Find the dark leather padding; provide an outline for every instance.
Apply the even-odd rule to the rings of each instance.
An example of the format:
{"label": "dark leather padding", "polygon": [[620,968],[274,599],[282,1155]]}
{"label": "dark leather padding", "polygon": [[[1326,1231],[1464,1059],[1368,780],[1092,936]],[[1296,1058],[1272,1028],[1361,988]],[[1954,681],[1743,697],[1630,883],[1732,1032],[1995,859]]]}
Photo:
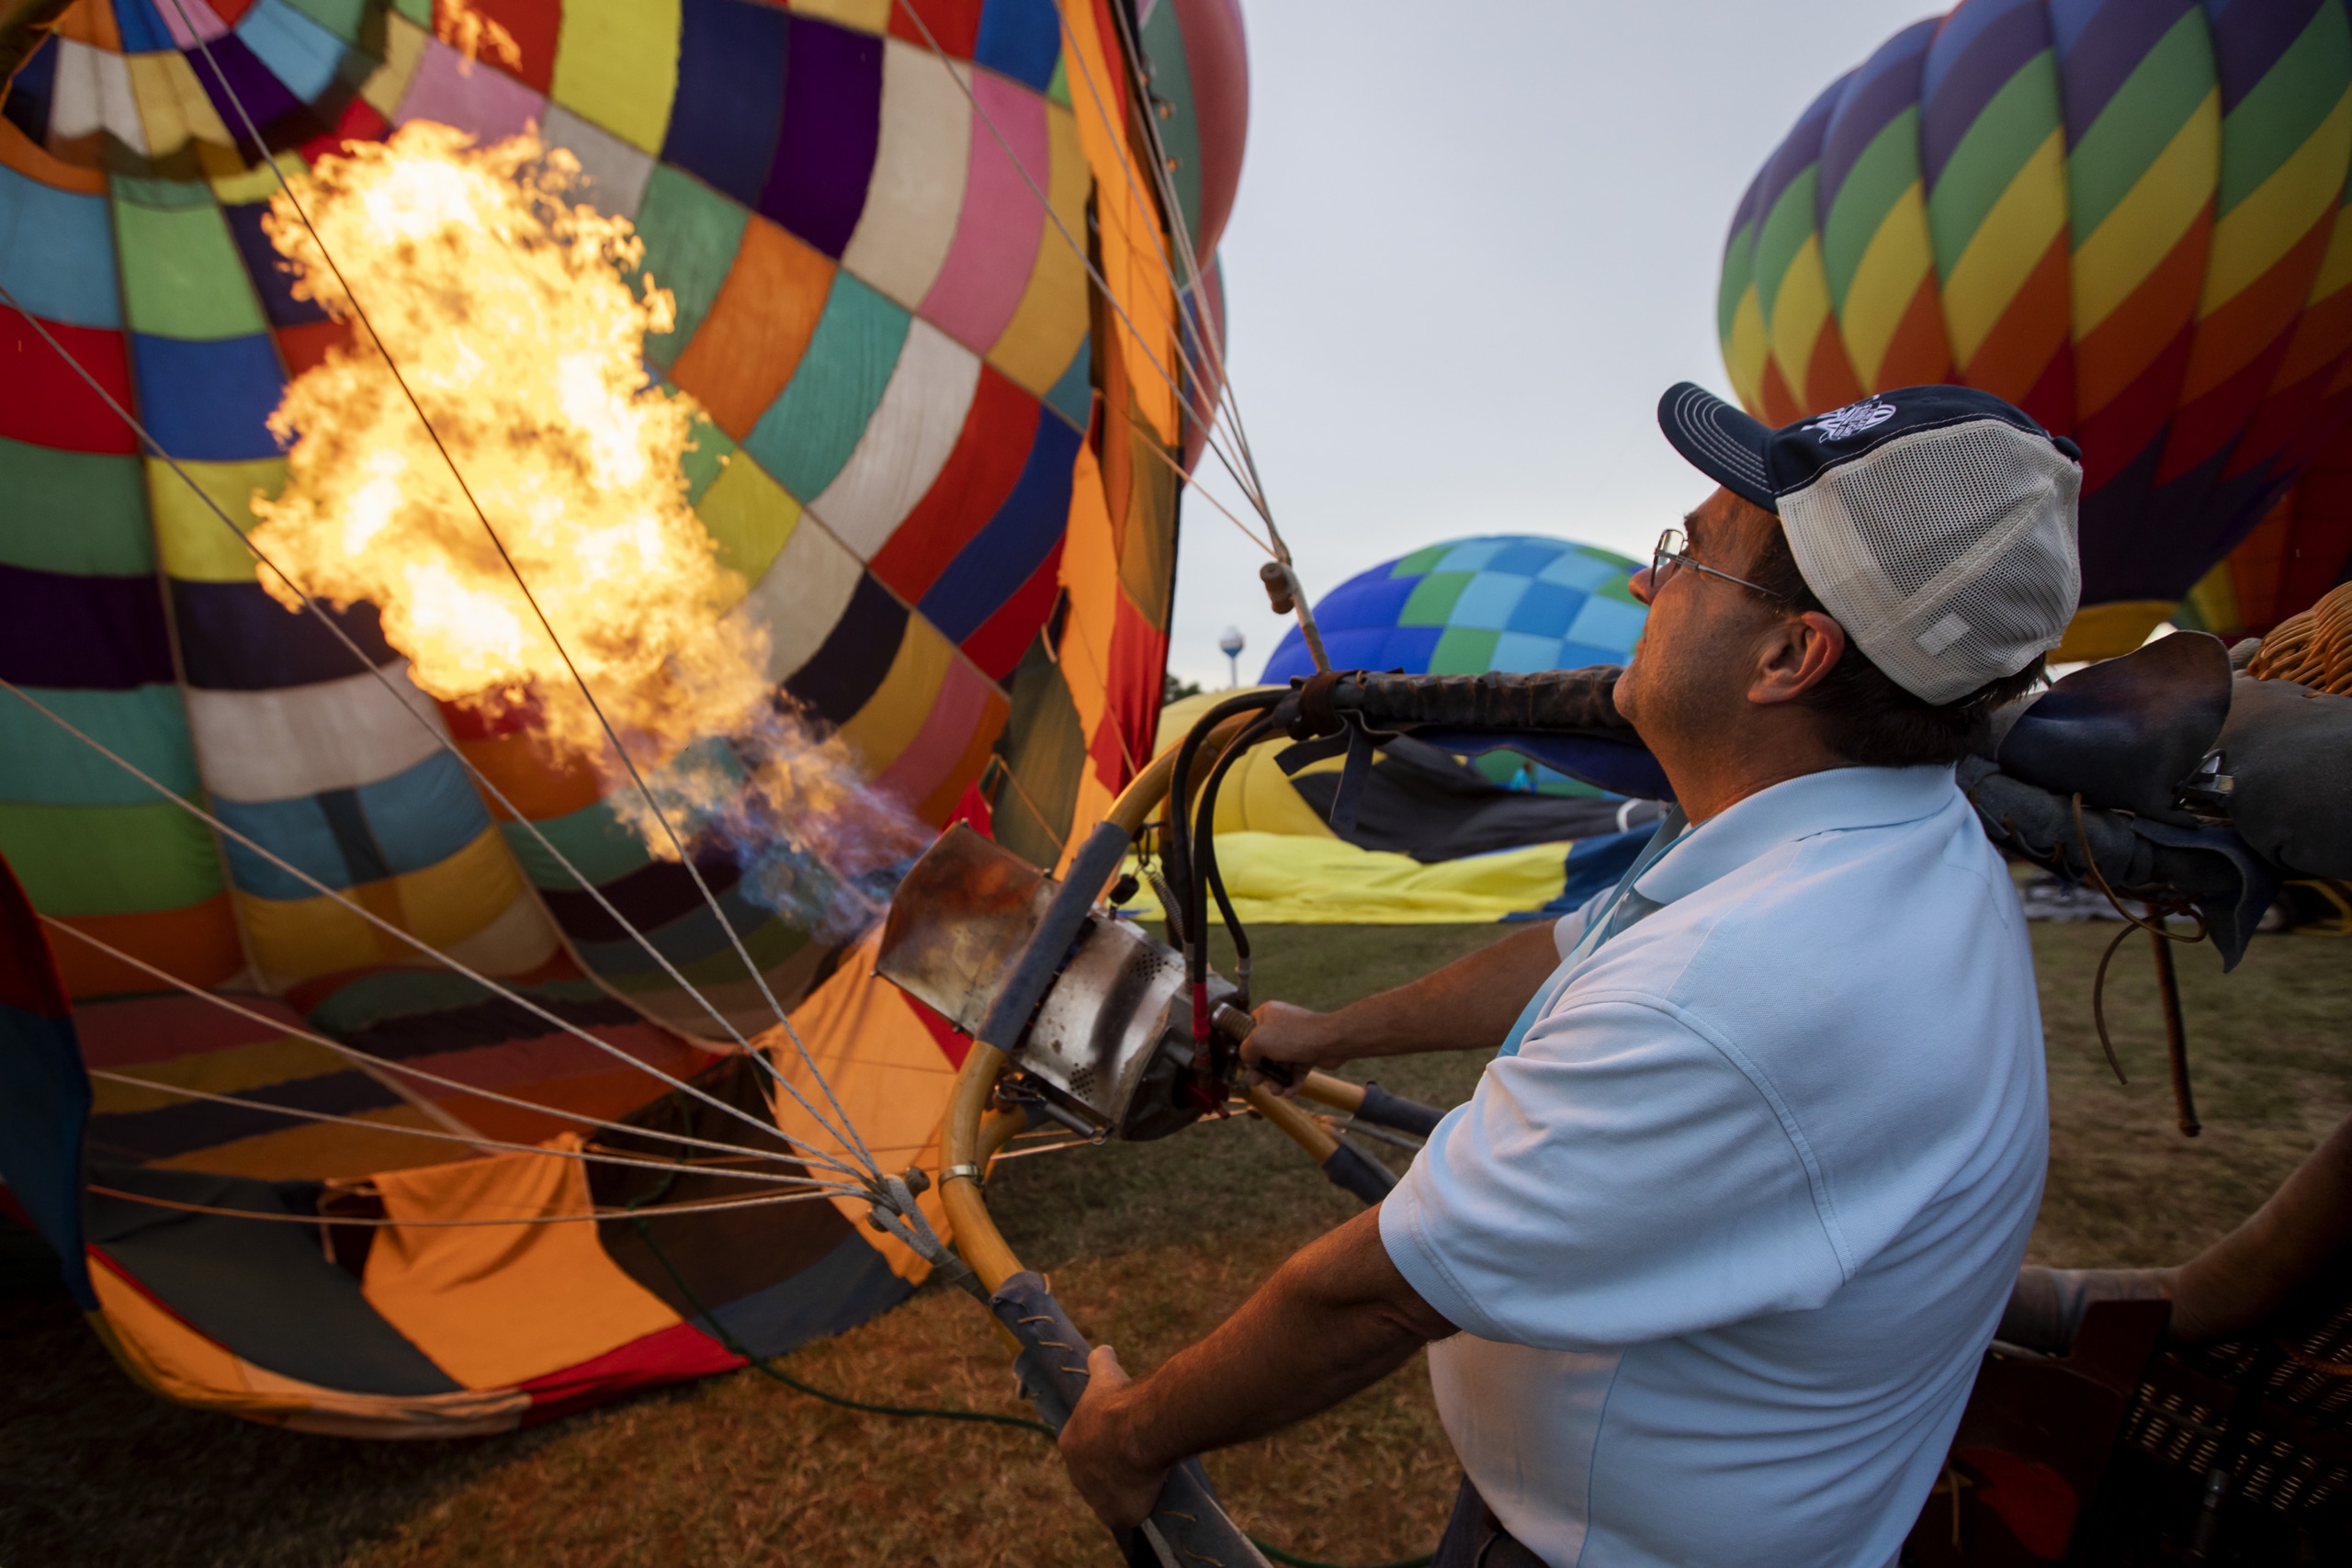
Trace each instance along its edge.
{"label": "dark leather padding", "polygon": [[1995,757],[2003,773],[2057,795],[2081,795],[2087,806],[2120,810],[2185,826],[2195,819],[2175,805],[2177,788],[2217,743],[2232,708],[2232,673],[2228,651],[2219,639],[2203,632],[2176,632],[2125,657],[2096,663],[2063,678],[2007,723]]}
{"label": "dark leather padding", "polygon": [[2229,811],[2233,824],[2255,851],[2290,876],[2352,879],[2352,698],[2312,691],[2293,682],[2239,676],[2229,716],[2220,737],[2224,769],[2233,781]]}

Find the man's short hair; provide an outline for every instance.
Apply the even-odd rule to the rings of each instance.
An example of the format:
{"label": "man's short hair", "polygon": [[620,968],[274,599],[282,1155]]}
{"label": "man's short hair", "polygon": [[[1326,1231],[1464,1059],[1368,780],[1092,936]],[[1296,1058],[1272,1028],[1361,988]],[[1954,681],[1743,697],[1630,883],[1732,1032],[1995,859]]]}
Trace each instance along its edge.
{"label": "man's short hair", "polygon": [[[1992,711],[2030,689],[2045,674],[2045,660],[2038,655],[2018,673],[1992,681],[1950,704],[1930,705],[1903,687],[1874,665],[1849,635],[1840,659],[1828,674],[1800,695],[1796,703],[1815,716],[1826,745],[1849,764],[1873,767],[1949,765],[1970,754],[1986,738]],[[1826,611],[1804,579],[1783,528],[1776,517],[1746,575],[1758,586],[1785,599],[1796,613]],[[1740,497],[1737,504],[1764,511]]]}
{"label": "man's short hair", "polygon": [[2079,606],[2081,578],[2077,536],[2080,450],[1999,397],[1967,386],[1932,385],[1896,389],[1775,430],[1697,386],[1681,382],[1660,399],[1660,429],[1680,455],[1730,492],[1778,515],[1808,588],[1878,669],[1928,705],[1967,705],[1982,685],[2006,678],[2060,644]]}

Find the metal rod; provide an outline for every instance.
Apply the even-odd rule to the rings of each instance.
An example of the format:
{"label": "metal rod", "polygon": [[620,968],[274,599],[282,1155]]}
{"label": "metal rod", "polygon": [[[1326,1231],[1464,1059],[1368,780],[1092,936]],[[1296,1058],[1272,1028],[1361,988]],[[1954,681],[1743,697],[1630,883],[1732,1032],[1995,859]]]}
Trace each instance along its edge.
{"label": "metal rod", "polygon": [[2170,939],[2159,930],[2151,933],[2166,1034],[2167,1054],[2179,1131],[2186,1137],[2199,1137],[2202,1128],[2195,1106],[2187,1055],[2185,1023]]}

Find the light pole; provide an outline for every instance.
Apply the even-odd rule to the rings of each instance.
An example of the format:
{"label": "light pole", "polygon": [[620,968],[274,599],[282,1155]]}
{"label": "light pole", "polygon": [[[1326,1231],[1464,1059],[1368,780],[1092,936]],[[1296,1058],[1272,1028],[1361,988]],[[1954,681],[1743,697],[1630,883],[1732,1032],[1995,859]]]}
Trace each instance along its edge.
{"label": "light pole", "polygon": [[1246,637],[1238,627],[1228,626],[1221,637],[1217,645],[1228,659],[1230,674],[1229,686],[1238,688],[1238,659],[1246,647]]}

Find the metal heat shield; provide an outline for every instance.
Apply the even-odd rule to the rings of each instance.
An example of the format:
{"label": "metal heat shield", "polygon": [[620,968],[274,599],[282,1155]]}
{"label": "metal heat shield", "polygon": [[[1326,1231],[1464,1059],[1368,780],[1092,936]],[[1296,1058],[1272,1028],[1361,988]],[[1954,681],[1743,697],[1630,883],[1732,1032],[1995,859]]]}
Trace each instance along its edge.
{"label": "metal heat shield", "polygon": [[978,1033],[1009,970],[1040,921],[1057,886],[1052,879],[1020,857],[958,823],[950,827],[911,868],[892,898],[876,964],[877,972],[948,1019],[967,1033]]}
{"label": "metal heat shield", "polygon": [[[1014,854],[959,824],[948,829],[913,866],[892,899],[876,970],[971,1034],[977,1032],[993,1005],[1004,977],[1040,923],[1057,887],[1055,881]],[[1020,1041],[1003,1043],[1016,1066],[1104,1127],[1119,1128],[1159,1045],[1186,980],[1182,958],[1127,922],[1092,919]]]}

